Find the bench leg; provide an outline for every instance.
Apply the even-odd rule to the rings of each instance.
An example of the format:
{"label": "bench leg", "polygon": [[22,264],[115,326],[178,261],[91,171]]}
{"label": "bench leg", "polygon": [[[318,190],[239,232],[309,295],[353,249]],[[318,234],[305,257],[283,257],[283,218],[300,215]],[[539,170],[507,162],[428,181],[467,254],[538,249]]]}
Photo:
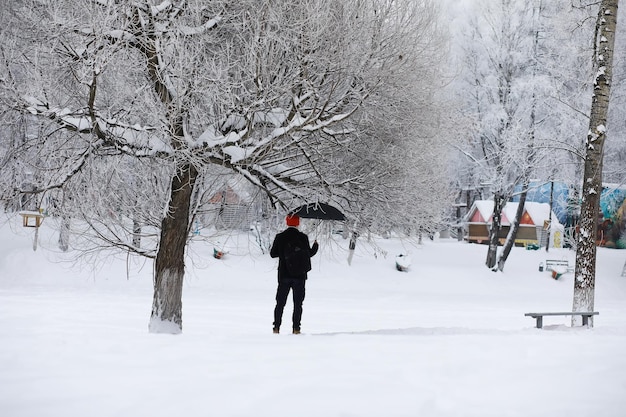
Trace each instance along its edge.
{"label": "bench leg", "polygon": [[542,322],[543,316],[537,316],[536,319],[536,328],[541,329],[542,327]]}
{"label": "bench leg", "polygon": [[584,326],[588,326],[588,321],[590,316],[586,315],[582,315],[582,325]]}

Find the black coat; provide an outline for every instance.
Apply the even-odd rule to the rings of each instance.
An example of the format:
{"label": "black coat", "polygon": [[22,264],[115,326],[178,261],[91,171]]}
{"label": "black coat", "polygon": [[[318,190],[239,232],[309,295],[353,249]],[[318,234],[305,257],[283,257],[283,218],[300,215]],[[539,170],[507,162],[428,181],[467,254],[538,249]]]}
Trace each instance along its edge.
{"label": "black coat", "polygon": [[307,274],[306,273],[300,276],[292,276],[289,274],[285,265],[284,256],[284,250],[287,242],[293,242],[298,246],[303,248],[305,247],[309,249],[309,258],[314,256],[318,250],[318,243],[316,242],[310,247],[308,236],[294,227],[289,227],[282,232],[277,234],[270,250],[270,256],[273,258],[279,258],[278,273],[278,279],[279,281],[292,278],[301,279],[307,279]]}

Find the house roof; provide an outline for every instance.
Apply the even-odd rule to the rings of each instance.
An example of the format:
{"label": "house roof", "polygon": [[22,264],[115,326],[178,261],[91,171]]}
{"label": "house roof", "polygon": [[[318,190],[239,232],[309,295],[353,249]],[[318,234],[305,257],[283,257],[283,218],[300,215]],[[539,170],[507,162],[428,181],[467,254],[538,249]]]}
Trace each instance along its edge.
{"label": "house roof", "polygon": [[[544,221],[549,220],[550,206],[546,203],[526,202],[524,206],[525,210],[521,222],[522,224],[543,225]],[[485,223],[490,221],[493,213],[494,204],[493,200],[476,200],[473,204],[464,220],[465,222],[474,223]],[[514,219],[519,203],[515,202],[507,202],[502,211],[502,225],[508,225],[512,222],[510,219]],[[552,216],[553,222],[559,223],[553,211]]]}
{"label": "house roof", "polygon": [[209,199],[209,203],[215,204],[219,204],[223,203],[228,204],[242,204],[243,200],[232,188],[226,187],[225,189],[221,190],[216,193]]}

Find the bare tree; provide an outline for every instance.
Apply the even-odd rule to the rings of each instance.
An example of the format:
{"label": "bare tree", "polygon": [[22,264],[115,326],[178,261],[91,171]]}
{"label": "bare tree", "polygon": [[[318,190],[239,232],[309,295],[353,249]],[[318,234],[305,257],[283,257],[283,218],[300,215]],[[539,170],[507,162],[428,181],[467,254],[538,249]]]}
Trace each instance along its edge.
{"label": "bare tree", "polygon": [[[525,163],[520,163],[521,179],[521,189],[520,196],[516,212],[497,262],[497,269],[502,272],[515,242],[523,214],[531,176],[533,172],[535,163],[536,155],[535,146],[536,140],[535,136],[537,101],[537,93],[533,84],[531,87],[532,92],[530,102],[530,115],[526,157]],[[542,1],[540,0],[537,6],[532,8],[532,15],[531,34],[534,38],[532,50],[532,59],[530,65],[532,69],[530,77],[533,81],[537,76],[537,67],[539,43],[539,21],[542,10]],[[549,246],[549,238],[546,245]]]}
{"label": "bare tree", "polygon": [[[445,209],[449,204],[447,157],[450,134],[449,130],[443,127],[443,109],[446,99],[440,95],[441,88],[450,80],[438,57],[447,51],[446,35],[439,26],[436,9],[420,11],[419,15],[399,14],[389,16],[396,20],[394,36],[403,38],[416,52],[411,52],[402,47],[395,50],[387,49],[388,55],[404,61],[403,67],[398,69],[402,75],[373,94],[356,115],[359,126],[359,140],[350,142],[345,148],[345,152],[339,154],[334,168],[344,172],[347,167],[351,179],[345,194],[347,198],[342,203],[351,213],[356,213],[358,234],[366,230],[379,233],[394,231],[404,234],[413,235],[418,231],[433,233],[442,225]],[[424,31],[405,30],[402,21],[410,18],[420,22],[418,27],[429,28]],[[391,45],[402,45],[397,42],[386,42]]]}
{"label": "bare tree", "polygon": [[[494,207],[489,230],[489,244],[486,262],[487,268],[496,268],[497,250],[500,243],[501,210],[513,194],[516,185],[528,182],[533,171],[533,163],[537,161],[535,145],[535,123],[536,91],[544,80],[536,76],[537,17],[540,6],[532,2],[509,0],[500,0],[496,2],[479,2],[476,15],[469,25],[470,31],[463,48],[464,71],[462,93],[466,104],[463,110],[472,122],[468,143],[461,149],[473,166],[473,176],[481,184],[487,183],[493,193]],[[511,246],[516,228],[512,227],[508,238]],[[500,258],[499,269],[503,268],[506,256]]]}
{"label": "bare tree", "polygon": [[[117,1],[109,0],[50,2],[24,0],[9,5],[12,30],[3,34],[4,108],[30,113],[38,118],[42,130],[20,149],[31,148],[39,157],[32,162],[41,176],[32,192],[52,194],[56,189],[70,194],[74,210],[89,220],[90,229],[106,241],[155,258],[154,295],[150,331],[178,333],[182,328],[182,288],[185,265],[185,250],[191,226],[190,219],[200,193],[196,186],[216,166],[233,171],[264,191],[274,207],[288,207],[297,202],[320,199],[350,201],[349,187],[356,182],[349,170],[327,170],[350,142],[363,137],[356,115],[372,114],[374,107],[365,106],[379,93],[418,69],[428,45],[430,22],[418,19],[433,6],[428,2],[377,0],[368,1],[292,0],[277,2],[239,1]],[[154,252],[137,246],[137,221],[151,228],[158,246]],[[111,201],[121,203],[106,216],[98,210],[90,216],[75,199],[88,194],[104,211]],[[396,115],[384,106],[375,110],[392,118]]]}
{"label": "bare tree", "polygon": [[[594,35],[594,52],[593,59],[595,72],[589,129],[586,140],[586,152],[582,192],[580,231],[576,254],[576,261],[574,285],[573,312],[594,311],[595,278],[596,266],[596,239],[600,197],[602,185],[603,152],[607,129],[607,124],[613,69],[613,61],[615,38],[617,23],[618,0],[603,0],[600,5],[596,21],[596,29]],[[578,321],[573,317],[573,322]],[[588,325],[593,326],[593,321]]]}

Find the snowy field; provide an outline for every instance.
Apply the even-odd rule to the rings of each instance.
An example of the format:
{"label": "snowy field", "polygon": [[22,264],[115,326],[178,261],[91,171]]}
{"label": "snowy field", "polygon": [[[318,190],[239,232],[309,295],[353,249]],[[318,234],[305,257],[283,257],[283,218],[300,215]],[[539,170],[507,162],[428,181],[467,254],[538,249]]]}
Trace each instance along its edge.
{"label": "snowy field", "polygon": [[[595,310],[600,312],[592,329],[570,327],[568,317],[546,317],[542,331],[534,328],[535,320],[523,315],[530,311],[571,311],[573,285],[571,273],[556,281],[537,269],[547,252],[515,248],[503,274],[490,272],[483,266],[487,247],[437,239],[418,246],[394,239],[379,240],[380,252],[360,242],[351,267],[346,263],[348,242],[337,236],[336,244],[323,239],[308,280],[301,335],[289,335],[291,305],[285,311],[283,334],[271,334],[276,279],[276,261],[261,253],[250,235],[229,236],[223,247],[229,252],[222,260],[212,258],[212,246],[204,242],[192,242],[193,262],[189,261],[183,297],[183,335],[150,335],[147,330],[152,298],[151,264],[120,257],[94,266],[67,264],[56,250],[57,235],[50,230],[51,218],[43,222],[38,251],[32,251],[33,229],[22,228],[18,217],[0,227],[0,417],[27,417],[252,416],[341,417],[382,416],[459,417],[622,417],[626,415],[626,278],[620,276],[626,251],[599,249]],[[396,272],[393,259],[400,253],[408,254],[413,262],[408,272]],[[574,260],[574,252],[550,250],[549,258]]]}

